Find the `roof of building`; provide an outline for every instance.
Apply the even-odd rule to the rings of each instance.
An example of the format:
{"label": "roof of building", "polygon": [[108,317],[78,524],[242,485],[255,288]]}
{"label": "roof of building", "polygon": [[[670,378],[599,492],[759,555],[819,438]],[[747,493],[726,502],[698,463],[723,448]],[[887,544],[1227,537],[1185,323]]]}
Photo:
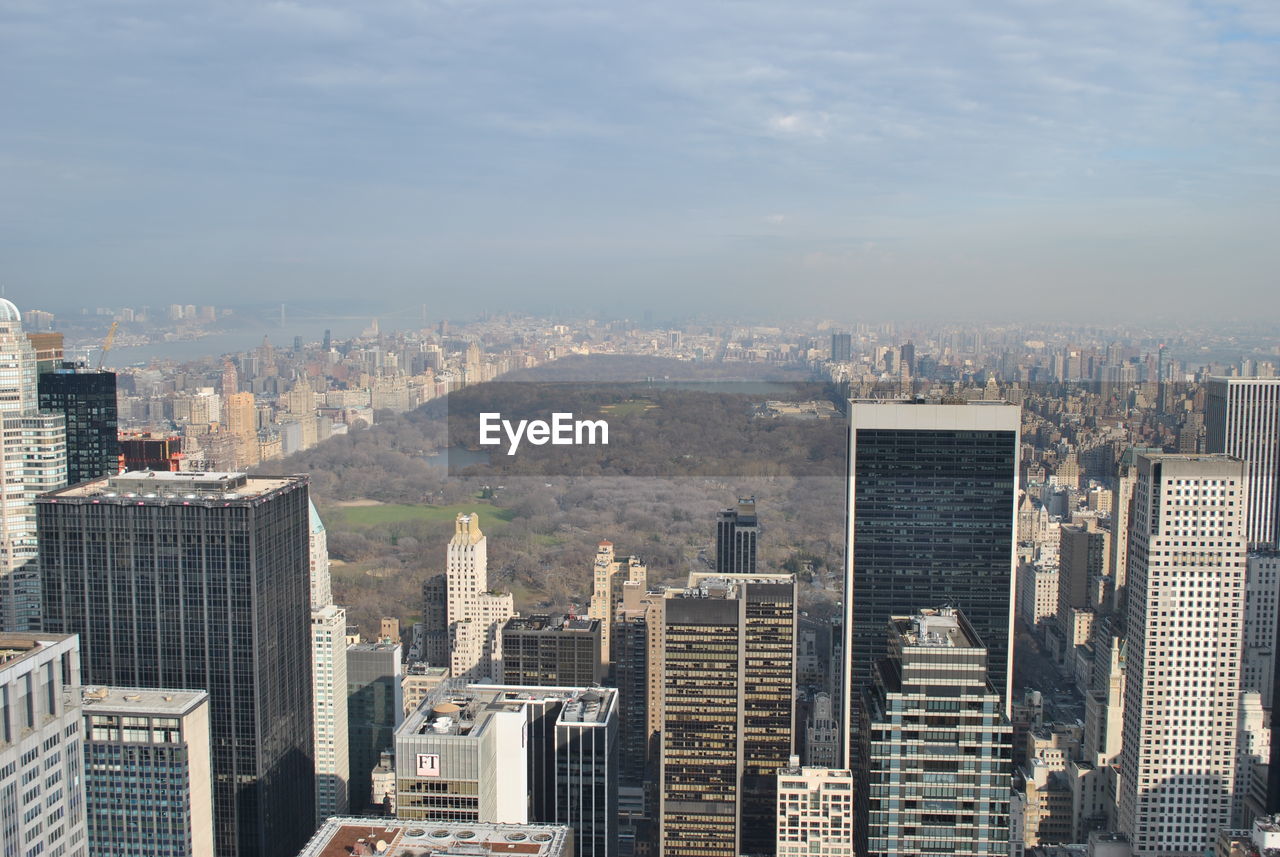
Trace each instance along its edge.
{"label": "roof of building", "polygon": [[21,314],[15,304],[8,300],[0,298],[0,322],[21,322]]}
{"label": "roof of building", "polygon": [[208,694],[205,690],[137,688],[125,687],[90,687],[83,688],[83,706],[85,713],[118,713],[128,715],[141,713],[183,715],[197,707],[208,699]]}
{"label": "roof of building", "polygon": [[538,824],[512,825],[477,823],[399,821],[394,819],[336,817],[327,819],[297,857],[356,857],[363,854],[372,857],[406,857],[429,854],[433,857],[487,857],[491,855],[527,855],[531,857],[558,857],[571,852],[571,832],[567,826]]}
{"label": "roof of building", "polygon": [[25,659],[34,657],[36,653],[47,646],[56,644],[72,638],[76,635],[17,632],[16,633],[0,632],[0,667],[7,668]]}
{"label": "roof of building", "polygon": [[47,493],[39,499],[49,502],[65,499],[82,499],[155,502],[163,503],[196,500],[240,500],[260,497],[299,482],[306,481],[306,476],[259,476],[233,472],[177,472],[144,470],[128,472],[78,484]]}
{"label": "roof of building", "polygon": [[396,732],[397,736],[420,735],[443,735],[466,736],[483,732],[491,715],[501,712],[522,711],[530,702],[561,701],[565,703],[556,722],[585,724],[596,726],[606,724],[616,708],[616,690],[611,688],[543,687],[473,684],[460,688],[445,684],[430,692],[416,710],[406,718]]}
{"label": "roof of building", "polygon": [[510,630],[544,632],[591,632],[597,630],[600,624],[599,620],[586,617],[568,616],[560,614],[535,614],[527,617],[518,616],[508,619],[502,630]]}

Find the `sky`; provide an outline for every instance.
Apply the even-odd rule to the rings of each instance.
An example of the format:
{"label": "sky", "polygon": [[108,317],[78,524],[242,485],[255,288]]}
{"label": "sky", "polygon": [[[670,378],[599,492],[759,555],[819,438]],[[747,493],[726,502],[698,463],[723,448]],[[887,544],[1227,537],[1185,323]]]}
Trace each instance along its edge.
{"label": "sky", "polygon": [[432,317],[507,311],[755,317],[1053,319],[1111,322],[1150,313],[1195,320],[1272,317],[1280,310],[1280,2],[1221,3],[1168,0],[1002,0],[787,2],[655,0],[641,4],[560,0],[375,0],[336,2],[209,0],[0,0],[0,286],[20,307],[344,300],[382,310],[426,305]]}

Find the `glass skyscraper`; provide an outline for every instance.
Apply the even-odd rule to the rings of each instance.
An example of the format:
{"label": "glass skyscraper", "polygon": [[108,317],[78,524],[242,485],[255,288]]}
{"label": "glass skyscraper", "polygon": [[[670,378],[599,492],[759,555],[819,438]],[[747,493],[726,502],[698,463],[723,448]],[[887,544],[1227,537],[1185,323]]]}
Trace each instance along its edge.
{"label": "glass skyscraper", "polygon": [[84,483],[47,494],[36,501],[46,627],[79,635],[85,684],[155,688],[190,688],[208,691],[212,760],[215,852],[224,857],[261,857],[298,852],[314,830],[308,494],[306,477],[247,477],[243,474],[142,472]]}
{"label": "glass skyscraper", "polygon": [[856,732],[856,705],[862,690],[870,684],[874,664],[884,653],[886,625],[892,616],[911,615],[923,605],[949,606],[962,610],[987,650],[990,680],[1008,706],[1016,552],[1015,526],[1020,436],[1020,407],[994,402],[931,404],[900,401],[851,401],[846,532],[845,667],[843,718],[847,728]]}
{"label": "glass skyscraper", "polygon": [[64,415],[66,423],[67,484],[71,485],[117,473],[119,469],[118,421],[115,373],[91,370],[64,362],[63,368],[40,374],[38,384],[39,409]]}

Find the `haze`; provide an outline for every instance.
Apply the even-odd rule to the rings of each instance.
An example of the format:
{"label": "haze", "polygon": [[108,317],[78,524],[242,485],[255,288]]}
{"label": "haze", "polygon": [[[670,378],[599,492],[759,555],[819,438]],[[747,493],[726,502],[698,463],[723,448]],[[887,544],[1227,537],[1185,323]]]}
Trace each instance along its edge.
{"label": "haze", "polygon": [[1166,2],[742,3],[408,2],[43,2],[0,2],[0,284],[21,306],[353,298],[384,306],[429,304],[432,317],[484,310],[633,312],[653,309],[757,315],[1112,319],[1152,311],[1188,318],[1272,317],[1280,307],[1276,278],[1280,5],[1264,0],[1227,4]]}

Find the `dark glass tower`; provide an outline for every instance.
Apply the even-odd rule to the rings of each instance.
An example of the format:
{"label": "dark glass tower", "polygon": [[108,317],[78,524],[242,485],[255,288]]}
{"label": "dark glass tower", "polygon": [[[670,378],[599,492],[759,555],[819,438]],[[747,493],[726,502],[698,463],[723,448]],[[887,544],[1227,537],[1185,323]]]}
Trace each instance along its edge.
{"label": "dark glass tower", "polygon": [[1021,408],[1003,403],[930,404],[906,402],[854,402],[850,405],[845,614],[847,669],[852,691],[843,696],[843,720],[854,731],[858,717],[852,709],[871,680],[873,667],[884,651],[886,625],[893,616],[911,615],[924,604],[960,608],[987,649],[990,680],[1008,706],[1016,541],[1015,528]]}
{"label": "dark glass tower", "polygon": [[760,528],[756,512],[755,497],[739,498],[736,506],[724,509],[718,516],[716,528],[716,548],[715,569],[718,574],[748,574],[757,572],[757,545]]}
{"label": "dark glass tower", "polygon": [[62,368],[41,374],[38,380],[39,409],[64,414],[66,422],[67,484],[71,485],[116,473],[119,469],[119,450],[117,438],[118,417],[116,393],[116,375],[112,372],[88,370],[70,363],[62,363]]}
{"label": "dark glass tower", "polygon": [[242,474],[146,473],[97,480],[49,493],[36,500],[46,628],[80,635],[84,683],[97,685],[204,689],[209,693],[215,851],[224,857],[261,857],[298,852],[314,830],[310,621],[308,484],[305,477],[247,477]]}

